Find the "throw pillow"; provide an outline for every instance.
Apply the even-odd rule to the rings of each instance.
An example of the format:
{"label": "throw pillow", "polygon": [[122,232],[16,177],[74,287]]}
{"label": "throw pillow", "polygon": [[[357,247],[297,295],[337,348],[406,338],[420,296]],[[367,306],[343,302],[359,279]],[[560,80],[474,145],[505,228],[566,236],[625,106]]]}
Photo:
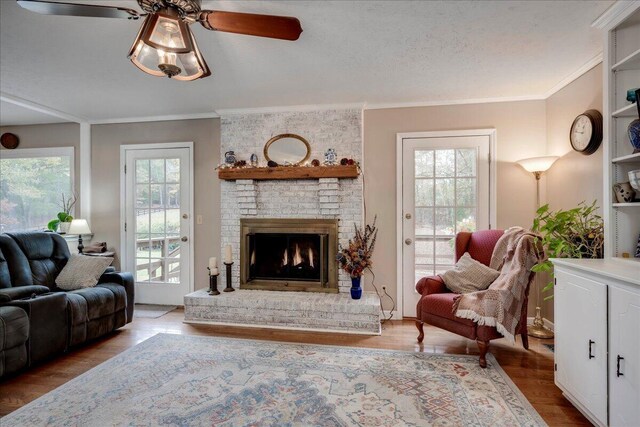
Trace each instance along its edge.
{"label": "throw pillow", "polygon": [[113,258],[107,257],[95,257],[73,254],[70,258],[65,266],[56,278],[56,284],[59,288],[67,291],[91,287],[93,287],[97,284],[100,277],[113,261]]}
{"label": "throw pillow", "polygon": [[499,277],[500,272],[493,269],[475,260],[466,252],[458,261],[453,269],[447,271],[441,276],[447,288],[455,293],[462,294],[485,290]]}

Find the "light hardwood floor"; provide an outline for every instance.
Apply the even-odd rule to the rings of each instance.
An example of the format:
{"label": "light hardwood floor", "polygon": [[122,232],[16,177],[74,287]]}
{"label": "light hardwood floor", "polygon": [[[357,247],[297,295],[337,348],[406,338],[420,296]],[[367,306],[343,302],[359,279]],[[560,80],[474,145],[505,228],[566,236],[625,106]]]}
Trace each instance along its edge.
{"label": "light hardwood floor", "polygon": [[[136,318],[132,323],[101,339],[75,349],[48,362],[30,369],[23,373],[0,382],[0,416],[9,413],[127,349],[158,333],[167,333],[216,336],[363,347],[434,353],[478,354],[476,343],[434,327],[426,326],[424,343],[420,345],[416,342],[417,331],[412,320],[386,322],[381,336],[359,336],[333,333],[297,332],[278,330],[182,324],[183,311],[178,309],[158,319]],[[504,340],[492,341],[490,350],[502,367],[548,424],[552,426],[588,426],[592,425],[563,397],[553,381],[553,353],[541,344],[546,341],[530,338],[530,350],[524,350],[520,341],[514,346]]]}

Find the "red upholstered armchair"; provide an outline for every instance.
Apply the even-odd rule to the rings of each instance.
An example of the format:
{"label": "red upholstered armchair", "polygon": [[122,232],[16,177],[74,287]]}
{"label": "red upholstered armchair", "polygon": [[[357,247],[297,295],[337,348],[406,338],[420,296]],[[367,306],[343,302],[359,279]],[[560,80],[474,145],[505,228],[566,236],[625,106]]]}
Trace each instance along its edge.
{"label": "red upholstered armchair", "polygon": [[[491,340],[503,337],[494,326],[478,326],[473,320],[456,317],[452,312],[454,299],[457,295],[446,288],[440,276],[431,276],[420,279],[416,285],[416,289],[422,296],[417,305],[417,318],[416,325],[419,331],[418,342],[422,342],[424,337],[423,322],[477,341],[480,353],[480,367],[486,367],[486,354]],[[503,234],[503,230],[484,230],[471,233],[463,232],[457,234],[455,242],[455,256],[456,262],[466,251],[474,259],[488,266],[496,243]],[[529,286],[533,278],[534,272],[529,277],[521,317],[515,333],[521,335],[524,348],[528,350],[528,341],[526,320]]]}

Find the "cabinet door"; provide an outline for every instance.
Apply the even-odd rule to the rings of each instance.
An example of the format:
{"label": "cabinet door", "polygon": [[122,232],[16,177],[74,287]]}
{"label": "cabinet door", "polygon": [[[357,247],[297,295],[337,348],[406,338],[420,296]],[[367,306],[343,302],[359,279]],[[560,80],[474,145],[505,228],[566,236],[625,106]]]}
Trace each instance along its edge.
{"label": "cabinet door", "polygon": [[612,426],[637,426],[640,422],[640,291],[632,292],[610,286],[610,370],[610,393],[609,397],[610,415],[610,422]]}
{"label": "cabinet door", "polygon": [[604,284],[555,268],[556,285],[554,291],[555,358],[557,368],[555,376],[556,382],[563,390],[571,395],[572,399],[586,410],[603,425],[607,425],[607,288]]}

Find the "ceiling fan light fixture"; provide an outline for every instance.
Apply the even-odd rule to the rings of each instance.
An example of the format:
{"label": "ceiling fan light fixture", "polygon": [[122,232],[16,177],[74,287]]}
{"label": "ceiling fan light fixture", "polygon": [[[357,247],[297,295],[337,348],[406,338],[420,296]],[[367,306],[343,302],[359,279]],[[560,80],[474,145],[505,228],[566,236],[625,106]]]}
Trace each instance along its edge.
{"label": "ceiling fan light fixture", "polygon": [[193,35],[187,23],[183,22],[176,10],[168,8],[156,13],[151,13],[146,17],[132,46],[128,57],[139,69],[151,75],[172,78],[183,81],[189,81],[209,76],[211,73],[198,48]]}

